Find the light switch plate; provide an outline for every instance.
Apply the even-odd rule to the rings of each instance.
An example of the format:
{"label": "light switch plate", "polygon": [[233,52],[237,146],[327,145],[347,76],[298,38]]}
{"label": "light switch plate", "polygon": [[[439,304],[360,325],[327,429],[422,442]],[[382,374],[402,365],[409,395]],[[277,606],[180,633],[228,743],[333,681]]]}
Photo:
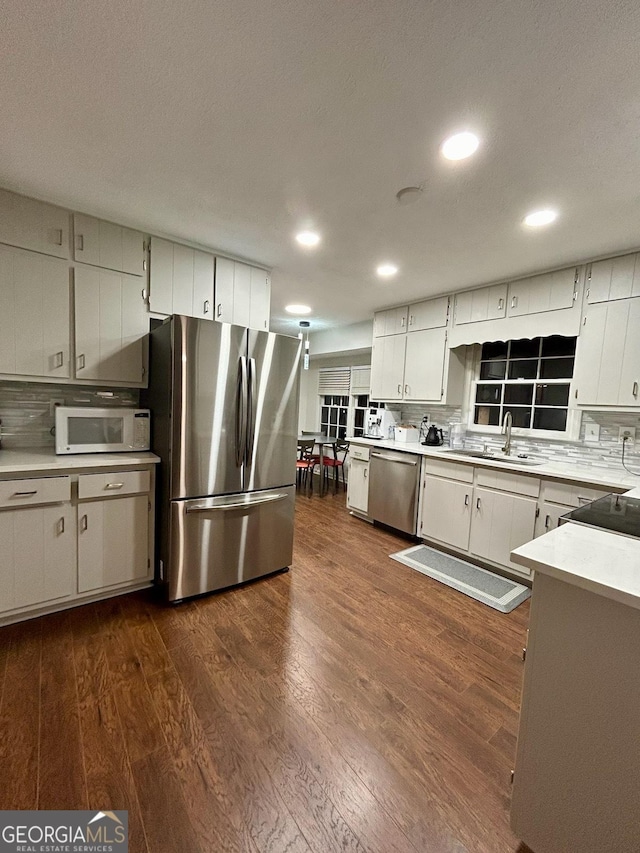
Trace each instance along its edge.
{"label": "light switch plate", "polygon": [[599,442],[600,438],[600,425],[596,423],[590,423],[585,425],[585,442],[590,442],[594,443]]}

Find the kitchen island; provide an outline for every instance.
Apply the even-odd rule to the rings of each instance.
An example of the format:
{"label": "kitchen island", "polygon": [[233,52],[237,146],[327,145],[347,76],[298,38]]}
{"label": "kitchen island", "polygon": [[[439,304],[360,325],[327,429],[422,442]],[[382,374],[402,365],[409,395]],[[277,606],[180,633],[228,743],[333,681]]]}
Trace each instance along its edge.
{"label": "kitchen island", "polygon": [[637,815],[640,792],[640,540],[570,522],[512,551],[512,560],[535,571],[511,811],[512,830],[536,853],[640,851],[640,822]]}

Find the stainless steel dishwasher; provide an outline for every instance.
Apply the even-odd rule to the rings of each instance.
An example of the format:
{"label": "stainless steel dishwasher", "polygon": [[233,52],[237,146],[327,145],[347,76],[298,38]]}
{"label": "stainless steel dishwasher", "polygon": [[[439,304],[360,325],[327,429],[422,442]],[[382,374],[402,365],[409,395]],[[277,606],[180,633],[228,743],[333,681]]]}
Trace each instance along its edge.
{"label": "stainless steel dishwasher", "polygon": [[370,460],[368,515],[375,520],[412,535],[416,534],[420,457],[414,454],[375,448],[371,451]]}

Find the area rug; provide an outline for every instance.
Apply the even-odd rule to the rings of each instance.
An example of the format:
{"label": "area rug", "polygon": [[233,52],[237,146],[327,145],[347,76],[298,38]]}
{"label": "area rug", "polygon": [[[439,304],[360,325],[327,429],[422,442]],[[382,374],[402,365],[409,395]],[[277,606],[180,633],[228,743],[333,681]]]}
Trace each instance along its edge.
{"label": "area rug", "polygon": [[509,613],[530,596],[531,590],[526,586],[424,545],[418,545],[390,555],[391,558],[420,572],[503,613]]}

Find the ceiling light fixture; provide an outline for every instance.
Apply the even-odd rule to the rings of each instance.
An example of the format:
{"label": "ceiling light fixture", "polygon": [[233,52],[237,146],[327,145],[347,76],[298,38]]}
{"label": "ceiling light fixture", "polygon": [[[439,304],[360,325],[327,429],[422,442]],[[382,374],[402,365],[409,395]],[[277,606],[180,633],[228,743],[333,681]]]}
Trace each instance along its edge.
{"label": "ceiling light fixture", "polygon": [[550,224],[557,218],[557,212],[551,209],[542,209],[531,213],[526,216],[523,221],[526,226],[533,227],[538,227]]}
{"label": "ceiling light fixture", "polygon": [[404,205],[410,204],[418,200],[423,190],[422,186],[409,186],[401,189],[396,193],[396,198],[399,204]]}
{"label": "ceiling light fixture", "polygon": [[470,132],[461,132],[446,139],[442,144],[440,149],[443,157],[452,161],[456,161],[464,159],[475,153],[479,146],[480,142],[479,138],[474,134]]}
{"label": "ceiling light fixture", "polygon": [[384,278],[388,278],[396,275],[398,271],[398,267],[392,263],[384,263],[379,265],[376,269],[377,275]]}
{"label": "ceiling light fixture", "polygon": [[311,307],[301,304],[291,304],[286,306],[285,307],[285,311],[291,314],[299,315],[303,315],[311,313]]}
{"label": "ceiling light fixture", "polygon": [[296,239],[299,244],[305,247],[311,248],[317,246],[321,239],[318,233],[311,231],[303,231],[296,234]]}

